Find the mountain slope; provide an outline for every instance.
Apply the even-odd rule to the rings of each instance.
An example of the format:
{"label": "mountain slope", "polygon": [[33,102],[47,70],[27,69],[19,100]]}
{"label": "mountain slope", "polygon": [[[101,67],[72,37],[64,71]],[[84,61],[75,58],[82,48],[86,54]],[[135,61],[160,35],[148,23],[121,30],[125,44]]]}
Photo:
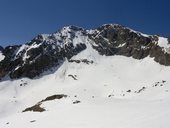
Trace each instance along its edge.
{"label": "mountain slope", "polygon": [[[58,127],[65,127],[63,128],[72,127],[76,128],[83,127],[87,128],[96,127],[106,127],[111,128],[114,126],[119,128],[120,127],[128,128],[137,126],[143,128],[143,127],[148,128],[153,127],[157,128],[169,126],[169,121],[170,113],[169,109],[170,99],[169,75],[170,71],[169,67],[161,66],[149,58],[140,61],[130,58],[118,56],[111,57],[99,56],[93,59],[94,63],[92,64],[66,62],[54,73],[35,80],[24,79],[20,80],[1,82],[0,85],[1,95],[0,102],[1,100],[0,111],[0,125],[4,128],[26,127],[33,128],[42,128],[49,127],[53,128]],[[43,112],[22,112],[23,110],[36,104],[47,97],[54,95],[59,95],[60,93],[68,96],[59,100],[53,100],[41,103],[41,107],[46,110]],[[82,53],[81,56],[77,55],[74,59],[82,59],[87,53]],[[77,80],[73,79],[70,75],[75,76]]]}
{"label": "mountain slope", "polygon": [[[169,77],[170,71],[170,67],[165,65],[160,65],[161,57],[169,57],[168,49],[169,45],[166,38],[159,37],[157,42],[149,41],[154,36],[148,36],[119,25],[105,25],[94,30],[86,30],[71,26],[65,27],[59,32],[49,35],[39,35],[29,43],[19,46],[6,47],[3,51],[5,58],[1,63],[2,65],[10,61],[11,69],[16,68],[19,64],[19,69],[15,69],[16,71],[5,70],[5,73],[9,74],[11,78],[19,78],[17,79],[8,79],[0,81],[0,127],[5,128],[16,128],[20,127],[29,128],[45,128],[47,127],[54,128],[58,127],[63,128],[115,128],[160,128],[169,126],[170,110],[169,111],[170,99],[170,81]],[[44,62],[43,56],[47,61],[46,65],[40,63]],[[34,66],[38,66],[34,69],[35,75],[32,71]],[[15,77],[11,77],[17,72],[19,73]],[[114,35],[111,27],[114,27]],[[159,58],[158,64],[155,58]],[[22,60],[16,63],[16,59]],[[155,50],[156,47],[161,50]],[[155,55],[153,58],[150,54]],[[18,72],[21,67],[22,71]],[[168,64],[168,60],[164,60]],[[33,63],[31,68],[31,63]]]}
{"label": "mountain slope", "polygon": [[57,32],[52,34],[45,34],[39,35],[29,42],[25,44],[18,46],[9,46],[5,48],[2,52],[6,58],[0,62],[0,77],[2,78],[9,75],[11,79],[26,77],[30,78],[34,78],[44,72],[54,67],[61,65],[65,61],[66,57],[68,60],[82,51],[86,49],[86,44],[88,43],[97,51],[102,55],[110,56],[115,55],[121,55],[129,57],[132,57],[136,59],[142,59],[148,56],[152,57],[157,62],[163,65],[170,66],[170,57],[169,48],[170,46],[167,38],[156,36],[148,36],[144,34],[134,31],[124,26],[108,24],[109,25],[104,25],[96,29],[92,30],[85,30],[81,28],[73,26],[64,27],[64,28]]}

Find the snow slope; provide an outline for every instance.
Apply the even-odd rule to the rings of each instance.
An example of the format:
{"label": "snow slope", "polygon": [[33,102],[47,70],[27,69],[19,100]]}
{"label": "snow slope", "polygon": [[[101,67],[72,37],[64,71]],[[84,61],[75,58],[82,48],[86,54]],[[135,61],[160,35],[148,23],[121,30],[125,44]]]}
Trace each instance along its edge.
{"label": "snow slope", "polygon": [[5,57],[0,51],[0,61],[2,61]]}
{"label": "snow slope", "polygon": [[[73,128],[135,128],[161,128],[170,126],[170,112],[169,108],[170,104],[170,81],[169,77],[170,71],[170,67],[160,65],[150,58],[149,57],[142,60],[134,60],[136,59],[120,56],[101,56],[94,50],[90,46],[87,41],[87,49],[72,58],[72,60],[81,60],[86,59],[93,62],[88,64],[81,62],[80,63],[65,61],[58,70],[50,73],[48,72],[44,73],[45,75],[36,79],[32,80],[24,78],[13,81],[6,81],[0,82],[0,128],[18,128],[22,127],[27,128]],[[47,97],[55,94],[64,94],[68,96],[65,98],[44,102],[40,105],[47,110],[43,112],[21,112],[26,108],[30,107],[41,101]]]}

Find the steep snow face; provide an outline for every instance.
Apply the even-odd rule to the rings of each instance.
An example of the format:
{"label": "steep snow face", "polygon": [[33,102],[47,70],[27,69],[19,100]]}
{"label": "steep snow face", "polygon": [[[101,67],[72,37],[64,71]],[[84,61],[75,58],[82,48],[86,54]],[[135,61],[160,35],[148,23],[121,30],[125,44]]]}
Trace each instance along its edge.
{"label": "steep snow face", "polygon": [[[149,127],[159,128],[169,126],[170,110],[169,111],[170,97],[170,81],[169,77],[170,71],[170,67],[162,66],[152,60],[149,57],[139,61],[131,58],[120,56],[102,56],[87,43],[87,49],[70,59],[75,61],[65,61],[58,70],[50,74],[34,80],[26,79],[21,79],[14,81],[5,81],[0,83],[0,126],[4,128],[16,128],[20,127],[29,128],[40,128],[47,127],[54,128],[58,127],[67,128],[69,127],[74,128],[96,128],[101,127],[113,128],[114,125],[117,128],[135,128],[136,126],[140,128],[151,128]],[[46,111],[41,113],[39,112],[29,112],[21,113],[24,109],[32,106],[46,98],[55,94],[64,94],[68,97],[58,100],[53,100],[41,103],[41,105]],[[81,60],[79,62],[75,60]]]}
{"label": "steep snow face", "polygon": [[2,61],[5,57],[0,50],[0,61]]}
{"label": "steep snow face", "polygon": [[[79,43],[82,43],[82,41],[81,39],[85,36],[86,36],[85,34],[85,30],[81,28],[73,26],[66,26],[68,27],[64,27],[59,31],[55,33],[51,34],[44,34],[40,35],[42,36],[42,42],[46,42],[50,44],[56,44],[60,46],[61,48],[65,47],[63,46],[73,42],[74,47],[75,46]],[[79,42],[74,41],[72,40],[76,39],[79,38],[81,41]]]}

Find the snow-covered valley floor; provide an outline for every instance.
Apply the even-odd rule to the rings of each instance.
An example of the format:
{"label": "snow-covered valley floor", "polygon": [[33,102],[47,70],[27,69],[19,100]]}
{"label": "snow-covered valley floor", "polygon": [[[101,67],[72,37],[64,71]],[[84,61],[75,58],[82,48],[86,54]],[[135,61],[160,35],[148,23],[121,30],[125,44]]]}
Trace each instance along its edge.
{"label": "snow-covered valley floor", "polygon": [[[46,72],[44,76],[33,80],[24,78],[13,81],[9,80],[0,82],[0,128],[48,128],[46,127],[53,128],[170,128],[170,77],[169,79],[170,71],[170,67],[163,66],[155,62],[149,57],[142,60],[134,60],[136,59],[120,56],[107,57],[99,55],[93,51],[84,51],[77,56],[73,57],[74,60],[83,59],[94,60],[91,64],[70,62],[66,61],[58,70],[53,73]],[[22,112],[23,110],[36,104],[49,96],[61,94],[67,95],[68,97],[42,102],[41,107],[46,110],[43,112],[34,112],[30,111],[26,112]]]}

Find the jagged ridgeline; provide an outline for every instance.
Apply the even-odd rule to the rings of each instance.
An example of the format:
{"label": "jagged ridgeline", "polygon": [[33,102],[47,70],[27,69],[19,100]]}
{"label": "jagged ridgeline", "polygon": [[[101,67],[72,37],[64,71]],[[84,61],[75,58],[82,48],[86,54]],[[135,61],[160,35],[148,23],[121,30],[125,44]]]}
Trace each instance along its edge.
{"label": "jagged ridgeline", "polygon": [[66,59],[69,60],[74,56],[78,54],[89,47],[86,46],[90,45],[94,49],[101,55],[111,56],[116,55],[121,55],[129,57],[132,57],[136,59],[142,59],[146,57],[152,58],[161,65],[170,66],[170,39],[157,36],[147,35],[141,33],[120,25],[107,24],[93,30],[86,30],[82,28],[71,26],[65,27],[58,31],[54,33],[50,34],[43,34],[39,35],[29,42],[22,45],[9,46],[5,48],[0,47],[1,54],[5,57],[0,61],[0,77],[1,79],[6,76],[8,76],[12,79],[24,77],[33,78],[50,69],[58,66],[62,64]]}

